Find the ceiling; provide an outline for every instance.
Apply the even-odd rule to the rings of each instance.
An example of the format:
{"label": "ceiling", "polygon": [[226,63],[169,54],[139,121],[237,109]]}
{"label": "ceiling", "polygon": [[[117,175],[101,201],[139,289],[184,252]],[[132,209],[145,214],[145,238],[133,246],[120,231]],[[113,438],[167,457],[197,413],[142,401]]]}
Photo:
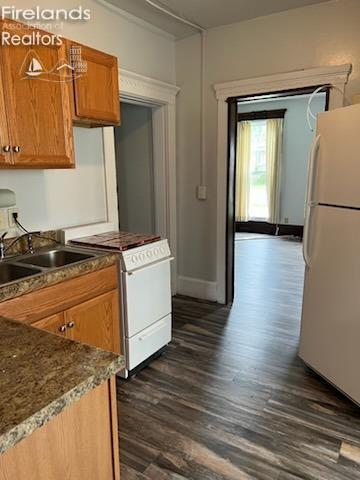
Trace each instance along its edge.
{"label": "ceiling", "polygon": [[[152,0],[157,4],[200,25],[206,29],[268,15],[296,8],[329,1],[330,0]],[[144,0],[107,0],[105,1],[125,11],[162,29],[178,38],[193,34],[195,30],[191,27],[184,25],[179,21],[171,18],[165,14],[158,11]]]}

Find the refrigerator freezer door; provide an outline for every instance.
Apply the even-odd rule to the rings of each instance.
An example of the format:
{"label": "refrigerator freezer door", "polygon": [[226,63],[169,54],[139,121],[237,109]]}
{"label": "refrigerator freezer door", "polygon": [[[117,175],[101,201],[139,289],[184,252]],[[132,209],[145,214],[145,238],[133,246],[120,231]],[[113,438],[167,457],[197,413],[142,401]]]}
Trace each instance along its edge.
{"label": "refrigerator freezer door", "polygon": [[312,202],[360,208],[360,135],[359,131],[360,119],[360,104],[320,113],[318,117],[317,130],[320,140],[314,174],[315,185]]}
{"label": "refrigerator freezer door", "polygon": [[311,367],[354,400],[360,404],[360,384],[359,377],[360,351],[360,211],[333,207],[317,206],[312,208],[310,220],[309,256],[310,260],[305,272],[305,279],[299,356]]}

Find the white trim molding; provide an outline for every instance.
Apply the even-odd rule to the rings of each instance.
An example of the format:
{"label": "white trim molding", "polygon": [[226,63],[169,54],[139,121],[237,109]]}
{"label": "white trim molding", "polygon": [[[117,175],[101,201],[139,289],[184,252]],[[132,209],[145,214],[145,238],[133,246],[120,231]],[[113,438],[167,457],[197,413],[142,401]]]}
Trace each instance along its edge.
{"label": "white trim molding", "polygon": [[216,283],[190,277],[180,276],[178,278],[178,293],[182,295],[189,296],[195,298],[211,301],[217,301],[217,292]]}
{"label": "white trim molding", "polygon": [[331,66],[301,70],[247,79],[215,84],[214,87],[217,100],[225,100],[230,97],[271,92],[307,87],[328,84],[344,86],[351,72],[351,63],[339,66]]}
{"label": "white trim molding", "polygon": [[144,99],[148,102],[154,101],[157,104],[161,103],[164,104],[170,104],[174,105],[176,101],[176,96],[180,90],[177,86],[170,84],[134,73],[124,69],[121,69],[119,75],[120,99],[131,99],[133,95],[134,100]]}
{"label": "white trim molding", "polygon": [[[177,224],[176,215],[177,211],[176,196],[176,112],[175,108],[176,96],[179,91],[177,86],[169,84],[134,73],[123,69],[119,70],[119,81],[120,89],[119,98],[122,102],[139,104],[153,107],[154,155],[154,160],[157,192],[155,192],[156,200],[159,206],[156,216],[156,224],[158,233],[169,240],[171,251],[175,259],[172,263],[172,290],[174,295],[177,291]],[[107,221],[119,225],[118,214],[118,203],[116,173],[116,162],[113,127],[103,129],[107,206]]]}
{"label": "white trim molding", "polygon": [[226,221],[227,199],[227,160],[228,138],[228,113],[227,98],[274,92],[329,84],[336,88],[330,89],[329,105],[330,109],[342,107],[345,101],[345,87],[352,69],[350,64],[345,65],[321,67],[290,72],[216,84],[214,86],[215,93],[218,104],[217,158],[217,245],[216,260],[217,264],[216,285],[217,290],[216,299],[219,303],[225,303],[226,299]]}

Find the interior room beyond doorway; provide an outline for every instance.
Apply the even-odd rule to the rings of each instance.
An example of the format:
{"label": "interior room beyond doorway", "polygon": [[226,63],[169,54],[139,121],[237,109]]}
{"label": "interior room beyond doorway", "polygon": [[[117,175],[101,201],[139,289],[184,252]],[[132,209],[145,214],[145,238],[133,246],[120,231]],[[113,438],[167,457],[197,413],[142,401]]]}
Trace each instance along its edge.
{"label": "interior room beyond doorway", "polygon": [[[303,94],[258,100],[246,100],[238,102],[238,140],[236,174],[236,203],[235,208],[236,230],[272,234],[289,234],[302,235],[309,149],[315,133],[310,130],[307,119],[307,111],[310,94]],[[322,91],[311,98],[311,110],[314,115],[326,109],[326,94]],[[317,126],[312,122],[313,131]]]}

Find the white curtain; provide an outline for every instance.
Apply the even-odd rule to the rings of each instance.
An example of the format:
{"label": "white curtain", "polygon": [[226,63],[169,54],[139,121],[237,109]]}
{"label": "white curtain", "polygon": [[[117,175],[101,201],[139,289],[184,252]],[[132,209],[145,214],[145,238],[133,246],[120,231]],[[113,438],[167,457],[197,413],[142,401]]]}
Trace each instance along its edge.
{"label": "white curtain", "polygon": [[271,223],[279,223],[280,203],[280,190],[281,168],[282,145],[283,129],[283,119],[268,119],[266,125],[266,148],[267,194],[269,210],[269,217],[268,221]]}
{"label": "white curtain", "polygon": [[237,142],[236,180],[236,192],[235,213],[236,221],[248,221],[249,217],[249,213],[250,169],[251,145],[251,121],[242,121],[238,123]]}

